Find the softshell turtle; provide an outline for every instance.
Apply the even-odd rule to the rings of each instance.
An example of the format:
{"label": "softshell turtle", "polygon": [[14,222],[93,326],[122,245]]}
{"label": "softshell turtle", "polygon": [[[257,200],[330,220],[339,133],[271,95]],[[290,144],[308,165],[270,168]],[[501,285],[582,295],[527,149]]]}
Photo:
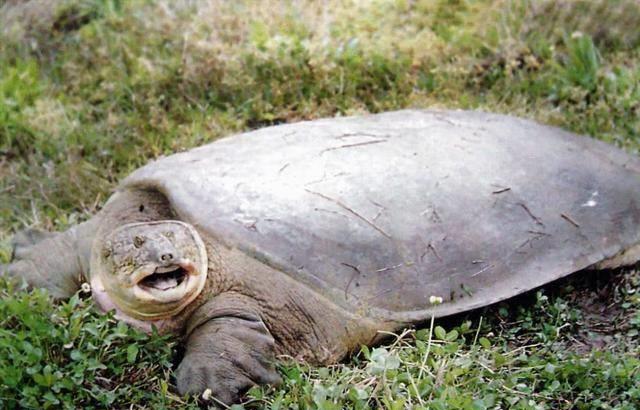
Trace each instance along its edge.
{"label": "softshell turtle", "polygon": [[613,267],[637,262],[640,251],[640,160],[604,143],[527,120],[482,112],[409,110],[357,117],[327,119],[270,127],[230,137],[152,162],[127,176],[97,216],[60,234],[44,234],[31,231],[16,235],[14,258],[7,271],[62,298],[72,295],[84,281],[90,282],[98,306],[143,329],[155,328],[184,335],[187,350],[176,372],[179,392],[201,392],[209,388],[221,401],[230,402],[253,384],[278,382],[273,360],[278,353],[321,364],[333,363],[361,346],[377,343],[381,331],[396,331],[409,325],[491,304],[585,268]]}

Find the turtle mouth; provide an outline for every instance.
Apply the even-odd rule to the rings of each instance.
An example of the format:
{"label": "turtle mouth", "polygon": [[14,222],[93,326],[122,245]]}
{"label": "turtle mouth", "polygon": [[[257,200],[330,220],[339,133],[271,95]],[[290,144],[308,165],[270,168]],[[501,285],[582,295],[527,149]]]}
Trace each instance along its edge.
{"label": "turtle mouth", "polygon": [[190,271],[191,266],[183,266],[184,264],[177,264],[164,267],[158,267],[150,274],[144,277],[137,285],[146,290],[165,291],[177,288],[188,279],[191,269]]}

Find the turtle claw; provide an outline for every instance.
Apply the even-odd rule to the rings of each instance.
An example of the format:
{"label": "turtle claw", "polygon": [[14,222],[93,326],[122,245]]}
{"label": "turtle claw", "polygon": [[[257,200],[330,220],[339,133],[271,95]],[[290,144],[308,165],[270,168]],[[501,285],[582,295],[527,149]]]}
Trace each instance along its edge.
{"label": "turtle claw", "polygon": [[255,385],[280,383],[281,379],[274,366],[275,358],[274,354],[275,342],[260,319],[252,320],[236,317],[223,317],[213,319],[196,328],[189,337],[185,355],[176,372],[178,391],[182,394],[204,394],[205,399],[212,397],[225,404],[232,404],[239,401],[244,393]]}
{"label": "turtle claw", "polygon": [[236,371],[228,366],[217,364],[214,357],[199,355],[195,355],[185,359],[180,365],[176,373],[178,391],[183,395],[188,394],[199,395],[206,401],[212,400],[212,396],[216,400],[228,405],[238,402],[243,394],[255,384],[252,380],[240,372]]}

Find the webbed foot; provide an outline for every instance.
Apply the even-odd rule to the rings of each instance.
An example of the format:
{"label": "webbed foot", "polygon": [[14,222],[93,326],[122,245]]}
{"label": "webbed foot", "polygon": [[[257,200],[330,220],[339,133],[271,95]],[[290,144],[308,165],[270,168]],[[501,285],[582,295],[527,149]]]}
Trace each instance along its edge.
{"label": "webbed foot", "polygon": [[178,390],[182,394],[201,394],[207,390],[218,400],[226,404],[237,402],[246,391],[255,385],[266,384],[277,384],[282,380],[275,369],[275,342],[261,319],[255,315],[243,313],[238,315],[213,318],[199,326],[189,335],[186,353],[176,372]]}

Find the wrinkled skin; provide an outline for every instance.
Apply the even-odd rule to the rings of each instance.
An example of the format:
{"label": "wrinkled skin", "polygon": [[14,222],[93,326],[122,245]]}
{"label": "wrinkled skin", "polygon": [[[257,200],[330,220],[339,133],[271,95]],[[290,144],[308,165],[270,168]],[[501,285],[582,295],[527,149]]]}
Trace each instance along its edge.
{"label": "wrinkled skin", "polygon": [[[153,326],[163,332],[172,332],[183,336],[186,341],[185,355],[176,372],[179,393],[200,394],[210,388],[213,397],[225,403],[234,403],[252,386],[258,384],[277,384],[281,379],[275,369],[276,355],[286,355],[316,363],[333,362],[377,337],[376,329],[389,329],[388,323],[375,324],[344,311],[285,275],[209,238],[203,243],[198,234],[190,225],[174,220],[165,199],[160,194],[140,191],[116,194],[99,214],[89,221],[63,233],[55,234],[29,230],[15,236],[13,262],[5,268],[11,277],[23,279],[32,286],[47,288],[56,299],[69,298],[85,282],[90,282],[97,305],[103,310],[116,310],[117,317],[143,330],[150,331]],[[160,288],[144,292],[139,285],[151,271],[172,265],[176,260],[193,265],[191,290],[183,289],[182,298],[169,298],[160,304],[166,293],[177,292],[170,279],[154,282]],[[173,255],[173,262],[162,259],[169,253]],[[56,258],[50,258],[52,246],[56,251]],[[86,246],[87,240],[93,244],[92,248]]]}
{"label": "wrinkled skin", "polygon": [[46,287],[55,298],[69,298],[83,282],[90,282],[98,306],[140,329],[175,333],[185,339],[186,353],[176,372],[178,391],[199,394],[208,389],[223,403],[234,403],[250,386],[280,381],[273,364],[280,354],[318,364],[332,364],[363,345],[375,344],[387,332],[499,301],[584,268],[610,268],[636,262],[640,255],[640,160],[601,143],[511,117],[474,112],[404,111],[365,117],[323,120],[256,131],[156,161],[130,175],[95,217],[62,233],[52,234],[31,230],[15,235],[13,261],[2,270],[34,287]]}

